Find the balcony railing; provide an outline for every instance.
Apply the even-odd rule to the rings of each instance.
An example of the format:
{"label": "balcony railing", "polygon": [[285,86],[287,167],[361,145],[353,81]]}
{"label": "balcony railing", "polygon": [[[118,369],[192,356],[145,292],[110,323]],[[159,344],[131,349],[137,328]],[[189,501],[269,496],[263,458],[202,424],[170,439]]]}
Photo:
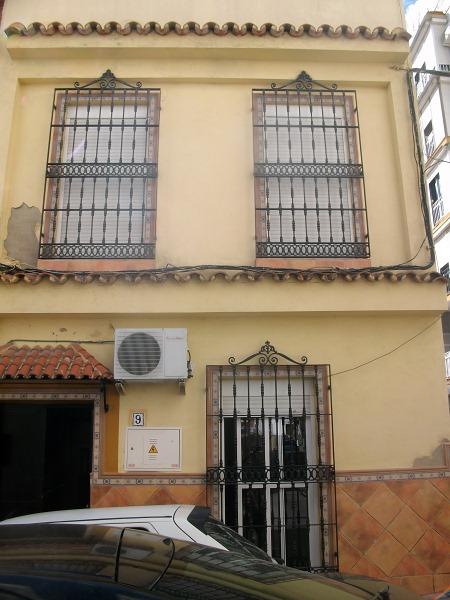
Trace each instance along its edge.
{"label": "balcony railing", "polygon": [[447,294],[449,294],[450,292],[450,269],[448,263],[445,266],[440,269],[440,274],[447,279]]}
{"label": "balcony railing", "polygon": [[448,208],[442,197],[439,198],[439,199],[432,203],[432,215],[433,225],[437,225],[435,224],[448,212]]}
{"label": "balcony railing", "polygon": [[446,377],[449,378],[450,378],[450,351],[449,351],[445,353],[445,363]]}
{"label": "balcony railing", "polygon": [[418,72],[418,78],[416,81],[417,96],[420,97],[427,85],[429,81],[432,76],[431,74],[427,73]]}
{"label": "balcony railing", "polygon": [[432,133],[425,137],[425,156],[427,160],[435,150],[435,142],[434,133]]}
{"label": "balcony railing", "polygon": [[[419,71],[417,73],[416,86],[417,92],[417,96],[420,97],[430,80],[434,76],[430,73],[423,73]],[[435,71],[441,71],[450,72],[450,64],[439,64],[434,67],[426,67],[430,70]]]}

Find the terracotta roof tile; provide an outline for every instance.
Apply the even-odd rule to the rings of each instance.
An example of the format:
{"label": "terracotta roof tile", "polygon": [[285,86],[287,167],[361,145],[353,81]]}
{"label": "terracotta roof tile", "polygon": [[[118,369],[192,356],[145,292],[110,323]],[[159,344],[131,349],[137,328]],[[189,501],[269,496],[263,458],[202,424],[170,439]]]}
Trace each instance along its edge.
{"label": "terracotta roof tile", "polygon": [[315,38],[325,36],[332,38],[344,37],[350,39],[361,37],[369,40],[380,39],[391,41],[398,39],[408,40],[411,36],[405,29],[399,27],[392,30],[379,26],[372,29],[362,25],[354,28],[344,24],[334,27],[328,24],[323,24],[316,27],[310,24],[295,25],[290,23],[276,25],[272,23],[265,23],[259,26],[252,23],[245,23],[240,25],[231,21],[222,25],[215,22],[209,22],[202,25],[191,21],[182,25],[173,21],[163,24],[151,21],[143,24],[131,20],[123,25],[115,21],[108,22],[103,25],[96,21],[89,22],[84,25],[78,22],[72,22],[65,24],[55,21],[46,25],[40,22],[33,22],[27,26],[19,22],[12,23],[5,30],[5,34],[9,37],[15,35],[25,36],[29,37],[38,34],[45,36],[51,36],[58,34],[65,36],[76,34],[84,36],[96,33],[102,35],[106,35],[114,33],[124,36],[134,33],[141,35],[155,34],[161,36],[165,36],[172,33],[181,36],[192,34],[199,36],[211,34],[218,36],[232,35],[238,37],[249,35],[259,37],[269,35],[273,37],[279,37],[286,35],[296,38],[306,35]]}
{"label": "terracotta roof tile", "polygon": [[93,356],[78,344],[73,344],[66,346],[61,345],[40,347],[18,346],[11,344],[0,346],[0,379],[40,379],[113,380],[113,374]]}

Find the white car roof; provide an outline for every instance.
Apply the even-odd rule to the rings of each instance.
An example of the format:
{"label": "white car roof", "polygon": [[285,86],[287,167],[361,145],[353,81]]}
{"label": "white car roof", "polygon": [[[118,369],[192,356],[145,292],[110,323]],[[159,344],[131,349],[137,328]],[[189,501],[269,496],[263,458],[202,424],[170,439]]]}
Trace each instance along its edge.
{"label": "white car roof", "polygon": [[176,511],[182,507],[186,509],[193,509],[195,505],[184,505],[176,504],[174,505],[159,505],[137,506],[78,509],[39,513],[12,518],[0,522],[0,524],[20,524],[46,522],[55,522],[97,519],[106,519],[159,518],[173,518]]}

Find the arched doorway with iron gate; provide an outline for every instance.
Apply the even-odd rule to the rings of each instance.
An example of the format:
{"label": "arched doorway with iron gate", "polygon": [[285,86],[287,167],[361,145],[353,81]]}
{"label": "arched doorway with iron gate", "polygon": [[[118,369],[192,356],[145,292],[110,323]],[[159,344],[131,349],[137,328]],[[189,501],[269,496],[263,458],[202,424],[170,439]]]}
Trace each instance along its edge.
{"label": "arched doorway with iron gate", "polygon": [[329,571],[338,569],[336,523],[335,482],[330,378],[328,365],[309,365],[305,356],[297,361],[275,350],[267,341],[259,351],[240,361],[231,356],[226,365],[208,366],[208,395],[207,418],[208,462],[207,477],[210,501],[214,513],[228,525],[266,551],[270,556],[291,566],[314,571]]}

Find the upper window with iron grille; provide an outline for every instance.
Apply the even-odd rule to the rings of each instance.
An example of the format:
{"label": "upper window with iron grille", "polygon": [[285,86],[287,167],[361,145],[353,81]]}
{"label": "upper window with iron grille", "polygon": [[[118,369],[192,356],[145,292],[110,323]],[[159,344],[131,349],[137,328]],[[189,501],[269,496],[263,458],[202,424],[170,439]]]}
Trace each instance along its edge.
{"label": "upper window with iron grille", "polygon": [[329,88],[313,82],[306,73],[302,73],[289,90],[287,86],[253,90],[253,101],[257,257],[272,258],[364,258],[369,256],[368,234],[364,196],[363,169],[361,155],[356,99],[355,91],[338,91],[335,85]]}
{"label": "upper window with iron grille", "polygon": [[40,259],[153,259],[155,249],[156,181],[160,91],[156,89],[142,88],[140,83],[134,86],[115,78],[108,70],[101,78],[83,87],[76,83],[74,89],[55,89],[49,144],[40,249]]}

